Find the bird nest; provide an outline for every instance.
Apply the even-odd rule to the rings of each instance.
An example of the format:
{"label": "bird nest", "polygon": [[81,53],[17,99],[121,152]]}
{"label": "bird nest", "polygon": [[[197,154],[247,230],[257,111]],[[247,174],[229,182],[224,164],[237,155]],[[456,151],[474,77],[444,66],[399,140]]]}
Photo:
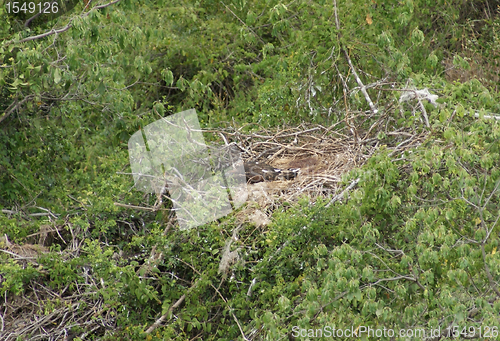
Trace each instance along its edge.
{"label": "bird nest", "polygon": [[[321,197],[331,202],[339,200],[343,197],[344,192],[351,190],[358,181],[353,180],[348,184],[342,183],[342,177],[350,171],[363,165],[379,147],[380,139],[367,136],[362,140],[355,135],[347,136],[332,129],[321,125],[309,126],[302,126],[273,131],[263,129],[257,132],[243,133],[239,130],[223,131],[210,131],[221,136],[226,145],[234,143],[242,150],[242,157],[245,162],[254,162],[265,163],[273,167],[281,169],[299,169],[298,176],[293,179],[288,180],[266,181],[253,184],[247,184],[249,208],[253,207],[252,212],[243,210],[242,215],[247,217],[258,216],[254,220],[257,225],[265,225],[269,222],[259,211],[255,212],[255,208],[269,212],[278,207],[284,202],[294,203],[301,197],[306,197],[312,202]],[[426,134],[418,134],[400,131],[388,133],[393,146],[387,146],[394,157],[406,150],[413,148],[422,143]]]}
{"label": "bird nest", "polygon": [[301,126],[272,132],[267,130],[245,134],[238,131],[229,131],[219,132],[226,144],[235,143],[242,151],[242,157],[245,162],[256,161],[284,170],[289,169],[299,169],[298,174],[294,179],[287,180],[267,181],[247,185],[249,202],[255,202],[262,208],[272,207],[280,202],[296,202],[300,196],[306,196],[313,200],[319,196],[326,197],[338,194],[342,189],[342,176],[351,170],[364,164],[377,147],[371,143],[362,144],[322,126],[306,127]]}

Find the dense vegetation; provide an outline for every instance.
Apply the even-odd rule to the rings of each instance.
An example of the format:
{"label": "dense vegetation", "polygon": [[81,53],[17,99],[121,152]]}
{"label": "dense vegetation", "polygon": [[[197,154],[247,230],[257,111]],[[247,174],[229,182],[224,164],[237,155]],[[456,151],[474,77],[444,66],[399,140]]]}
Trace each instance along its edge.
{"label": "dense vegetation", "polygon": [[[80,2],[75,9],[50,22],[23,30],[12,16],[0,22],[0,251],[1,339],[15,338],[23,328],[12,321],[46,319],[52,329],[44,336],[38,331],[20,336],[21,340],[62,338],[66,335],[82,339],[164,340],[307,339],[306,333],[327,326],[338,328],[441,329],[440,339],[446,339],[446,327],[468,333],[488,330],[492,339],[500,340],[500,254],[498,250],[500,226],[500,122],[493,118],[500,116],[500,9],[497,1],[426,0],[325,2],[321,1],[205,1],[119,0],[111,2]],[[132,178],[121,173],[129,172],[127,140],[139,129],[163,116],[196,107],[203,128],[271,129],[305,123],[329,126],[345,136],[365,136],[380,148],[362,167],[344,175],[343,187],[360,178],[347,199],[328,205],[328,199],[311,201],[306,197],[272,211],[272,224],[262,230],[248,224],[238,227],[235,214],[189,231],[176,230],[168,204],[156,212],[116,206],[115,202],[151,207],[156,199],[134,190]],[[223,248],[237,226],[239,259],[228,274],[217,273]],[[438,105],[399,103],[402,88],[428,89],[439,95]],[[423,140],[415,150],[397,153],[404,136]],[[357,73],[378,110],[372,110],[353,72]],[[391,339],[364,334],[365,339]],[[6,14],[3,0],[0,15]]]}

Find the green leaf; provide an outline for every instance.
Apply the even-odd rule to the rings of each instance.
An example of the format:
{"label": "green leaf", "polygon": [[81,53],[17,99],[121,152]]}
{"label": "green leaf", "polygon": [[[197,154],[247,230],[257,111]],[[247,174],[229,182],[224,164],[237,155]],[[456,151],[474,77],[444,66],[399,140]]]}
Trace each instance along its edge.
{"label": "green leaf", "polygon": [[54,74],[54,81],[57,85],[61,80],[61,77],[60,70],[57,68],[56,67]]}
{"label": "green leaf", "polygon": [[416,45],[421,45],[424,41],[425,38],[424,33],[417,28],[415,28],[412,32],[411,37],[412,43]]}
{"label": "green leaf", "polygon": [[161,71],[161,73],[165,82],[167,86],[171,86],[173,84],[174,78],[172,71],[168,70],[169,69],[165,69]]}
{"label": "green leaf", "polygon": [[104,84],[102,80],[99,84],[97,89],[100,94],[103,95],[105,93],[106,89],[105,85]]}

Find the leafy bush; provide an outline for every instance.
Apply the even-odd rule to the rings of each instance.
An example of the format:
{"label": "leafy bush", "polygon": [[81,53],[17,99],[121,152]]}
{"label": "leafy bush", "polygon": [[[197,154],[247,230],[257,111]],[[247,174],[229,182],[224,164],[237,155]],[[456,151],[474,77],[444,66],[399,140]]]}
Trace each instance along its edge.
{"label": "leafy bush", "polygon": [[[10,19],[0,22],[0,179],[1,293],[5,302],[14,302],[21,296],[37,304],[23,310],[8,310],[6,325],[24,317],[49,317],[73,334],[95,339],[184,339],[231,340],[244,338],[276,340],[293,334],[293,327],[307,328],[363,326],[400,328],[498,325],[498,279],[500,275],[498,244],[499,125],[496,120],[482,120],[482,116],[500,112],[497,78],[498,22],[492,2],[465,1],[338,2],[339,32],[335,22],[335,9],[331,2],[188,2],[178,6],[168,1],[121,1],[104,8],[85,10],[81,7],[45,26],[14,33]],[[136,206],[153,206],[157,198],[133,191],[128,165],[127,140],[134,132],[161,117],[191,107],[197,108],[203,127],[280,127],[307,122],[321,123],[340,136],[366,132],[366,139],[353,141],[362,149],[363,143],[378,144],[380,149],[363,167],[344,176],[344,186],[359,177],[359,184],[344,200],[328,206],[327,199],[310,202],[306,196],[296,205],[275,208],[272,225],[262,230],[244,223],[231,249],[240,255],[227,274],[217,273],[226,243],[238,223],[234,215],[190,231],[174,230],[168,204],[156,212],[116,206],[115,202]],[[412,103],[398,104],[401,87],[429,88],[440,96],[438,108],[424,102],[416,110]],[[345,50],[380,111],[373,115],[343,54]],[[421,147],[399,154],[394,150],[410,130]],[[60,34],[34,38],[54,27],[68,29]],[[421,116],[425,108],[430,124],[426,127]],[[24,339],[39,336],[32,329]]]}

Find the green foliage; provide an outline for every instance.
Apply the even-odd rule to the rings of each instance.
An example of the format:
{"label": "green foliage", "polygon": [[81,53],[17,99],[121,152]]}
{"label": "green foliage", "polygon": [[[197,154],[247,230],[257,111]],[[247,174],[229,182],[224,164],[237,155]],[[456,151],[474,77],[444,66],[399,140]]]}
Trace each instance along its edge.
{"label": "green foliage", "polygon": [[[488,163],[481,167],[482,148],[478,146],[493,138],[496,150],[500,125],[482,121],[461,128],[470,133],[445,142],[456,146],[445,151],[440,148],[422,149],[403,162],[393,163],[384,152],[376,156],[362,169],[352,175],[361,177],[360,185],[348,203],[326,209],[320,202],[311,207],[305,204],[281,215],[275,215],[275,226],[267,239],[271,252],[279,248],[281,257],[274,258],[272,264],[261,263],[261,277],[267,282],[260,298],[274,301],[275,308],[263,310],[260,320],[271,339],[274,330],[279,329],[274,336],[291,332],[290,325],[306,329],[335,325],[343,328],[358,325],[399,329],[417,326],[429,329],[437,326],[440,319],[445,318],[441,326],[449,323],[470,324],[478,328],[483,318],[498,320],[493,307],[494,295],[488,292],[497,285],[488,279],[489,274],[498,279],[497,253],[498,237],[498,187],[500,176],[497,164]],[[481,311],[481,318],[471,320],[466,313],[475,309],[477,294],[490,297],[488,307]],[[499,156],[485,145],[494,160]],[[468,158],[467,162],[461,154],[465,152]],[[466,141],[475,145],[462,146]]]}
{"label": "green foliage", "polygon": [[[477,1],[337,2],[341,29],[337,30],[332,2],[210,1],[178,3],[140,0],[119,2],[101,10],[80,8],[44,26],[15,33],[8,20],[0,21],[0,236],[7,237],[0,245],[0,293],[4,300],[33,293],[38,284],[60,293],[59,301],[43,297],[43,314],[49,314],[64,306],[64,300],[81,294],[86,304],[103,305],[92,319],[111,316],[115,325],[107,331],[88,331],[94,339],[236,340],[244,334],[270,340],[291,337],[294,325],[303,328],[366,326],[373,328],[445,327],[451,324],[479,327],[498,325],[498,280],[500,273],[498,246],[500,129],[498,122],[482,118],[500,111],[498,92],[481,79],[451,83],[442,79],[444,57],[453,56],[454,67],[470,71],[473,59],[454,54],[462,48],[494,58],[498,55],[499,19],[480,16],[490,10]],[[328,206],[326,201],[302,198],[297,205],[275,209],[272,226],[261,230],[244,224],[232,249],[241,256],[226,275],[217,273],[223,250],[236,224],[234,216],[189,231],[165,230],[169,220],[168,213],[141,211],[115,206],[115,202],[141,206],[156,200],[133,191],[128,169],[127,140],[134,132],[159,118],[182,109],[196,107],[204,128],[249,123],[272,127],[311,122],[337,126],[342,135],[346,112],[362,112],[369,109],[363,96],[355,90],[358,85],[342,51],[346,50],[365,84],[387,79],[434,89],[441,95],[439,108],[424,103],[431,127],[423,126],[420,115],[403,104],[393,110],[398,95],[373,86],[367,89],[398,132],[412,130],[431,133],[419,148],[395,158],[384,146],[361,168],[344,177],[344,186],[357,177],[361,180],[344,201]],[[57,229],[49,248],[37,250],[37,256],[14,260],[10,250],[36,244],[43,224]],[[70,23],[67,31],[32,40],[23,40]],[[357,123],[360,132],[379,124],[379,115]],[[380,130],[378,143],[391,145],[402,142]],[[163,324],[151,334],[145,330],[165,313]]]}
{"label": "green foliage", "polygon": [[25,287],[29,282],[31,280],[38,277],[38,271],[31,266],[25,267],[17,263],[11,259],[7,260],[3,254],[2,256],[2,262],[1,269],[2,276],[6,276],[5,277],[0,288],[0,294],[3,295],[8,292],[15,295],[19,295],[23,293]]}

